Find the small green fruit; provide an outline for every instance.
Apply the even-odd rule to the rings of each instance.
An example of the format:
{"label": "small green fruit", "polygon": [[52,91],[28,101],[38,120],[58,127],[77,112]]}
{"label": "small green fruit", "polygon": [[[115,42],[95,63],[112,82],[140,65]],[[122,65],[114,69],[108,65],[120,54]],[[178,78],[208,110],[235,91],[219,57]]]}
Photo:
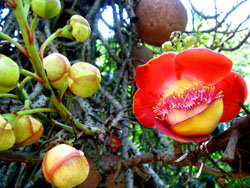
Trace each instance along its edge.
{"label": "small green fruit", "polygon": [[57,89],[60,90],[67,84],[68,84],[68,73],[71,65],[67,58],[61,54],[57,53],[53,53],[43,59],[43,65],[46,70],[48,78],[49,79],[52,86]]}
{"label": "small green fruit", "polygon": [[39,121],[32,117],[27,115],[23,115],[25,116],[18,116],[14,122],[13,126],[16,139],[16,141],[15,143],[19,145],[24,146],[32,144],[38,140],[42,135],[44,130],[43,126]]}
{"label": "small green fruit", "polygon": [[100,85],[101,77],[100,72],[98,68],[88,63],[84,62],[77,62],[71,66],[69,73],[69,77],[68,79],[69,83],[69,87],[70,89],[75,95],[83,97],[88,97],[95,93],[98,89]]}
{"label": "small green fruit", "polygon": [[35,14],[40,17],[46,19],[50,19],[56,16],[60,13],[61,9],[61,5],[60,0],[32,0],[32,9]]}
{"label": "small green fruit", "polygon": [[89,165],[87,160],[82,151],[76,149],[71,146],[65,144],[61,144],[54,147],[48,151],[45,155],[43,160],[42,167],[43,173],[48,182],[49,182],[57,187],[64,188],[68,188],[76,186],[83,182],[87,177],[89,173]]}
{"label": "small green fruit", "polygon": [[6,93],[10,91],[15,88],[18,82],[20,74],[19,73],[19,68],[17,64],[12,60],[8,57],[2,54],[0,54],[0,93]]}
{"label": "small green fruit", "polygon": [[91,31],[91,29],[87,20],[81,16],[79,15],[75,15],[73,16],[72,16],[69,22],[69,24],[72,28],[72,35],[75,39],[75,40],[79,42],[83,42],[87,40],[89,38]]}
{"label": "small green fruit", "polygon": [[8,150],[10,148],[14,145],[15,141],[15,137],[14,132],[12,126],[8,123],[9,122],[5,120],[7,119],[4,119],[0,114],[0,151]]}

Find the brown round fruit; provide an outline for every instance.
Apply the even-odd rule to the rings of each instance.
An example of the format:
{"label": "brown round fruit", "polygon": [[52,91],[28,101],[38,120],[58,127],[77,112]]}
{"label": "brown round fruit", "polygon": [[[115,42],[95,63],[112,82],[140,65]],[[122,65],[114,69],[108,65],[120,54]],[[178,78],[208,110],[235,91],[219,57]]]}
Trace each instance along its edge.
{"label": "brown round fruit", "polygon": [[132,50],[131,51],[131,57],[133,58],[132,61],[133,66],[135,69],[138,65],[142,65],[146,63],[151,59],[153,58],[153,54],[152,51],[151,51],[145,46],[133,46]]}
{"label": "brown round fruit", "polygon": [[170,36],[173,31],[179,31],[184,32],[187,22],[187,12],[185,8],[179,0],[141,0],[136,7],[135,12],[136,16],[140,19],[136,22],[135,26],[140,38],[145,42],[151,45],[157,46],[161,46],[164,42],[168,41]]}

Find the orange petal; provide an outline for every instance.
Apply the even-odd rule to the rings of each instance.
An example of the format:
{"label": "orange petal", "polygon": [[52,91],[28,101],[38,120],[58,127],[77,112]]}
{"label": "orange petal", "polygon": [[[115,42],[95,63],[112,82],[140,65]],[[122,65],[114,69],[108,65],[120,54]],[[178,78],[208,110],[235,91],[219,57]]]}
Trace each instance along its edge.
{"label": "orange petal", "polygon": [[143,65],[137,67],[136,72],[136,83],[139,88],[151,94],[151,95],[160,96],[164,94],[165,90],[169,89],[173,83],[177,80],[175,72],[175,62],[174,64],[175,53],[170,52],[168,53],[162,54],[162,55],[154,59],[150,60],[147,64]]}
{"label": "orange petal", "polygon": [[133,103],[133,111],[139,122],[146,127],[151,128],[155,126],[154,123],[154,119],[156,114],[153,111],[153,107],[158,103],[160,99],[145,92],[140,89],[135,93]]}
{"label": "orange petal", "polygon": [[212,50],[201,48],[197,48],[193,49],[185,50],[177,55],[175,60],[176,62],[176,74],[178,78],[178,79],[182,79],[194,82],[202,83],[210,85],[222,79],[229,73],[232,67],[232,61],[223,55],[212,51]]}
{"label": "orange petal", "polygon": [[222,95],[224,95],[223,99],[224,107],[224,111],[222,116],[220,122],[226,122],[231,120],[232,119],[240,112],[241,108],[237,102],[237,100],[238,100],[243,103],[244,103],[247,97],[248,92],[246,83],[242,76],[236,73],[232,72],[230,72],[224,79],[216,83],[215,86],[216,91],[215,92],[223,91]]}

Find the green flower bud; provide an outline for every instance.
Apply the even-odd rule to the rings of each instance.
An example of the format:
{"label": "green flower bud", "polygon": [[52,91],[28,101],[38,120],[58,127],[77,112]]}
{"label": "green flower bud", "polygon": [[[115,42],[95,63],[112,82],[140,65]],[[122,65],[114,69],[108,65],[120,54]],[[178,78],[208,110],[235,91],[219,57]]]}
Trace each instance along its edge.
{"label": "green flower bud", "polygon": [[196,37],[192,36],[188,36],[187,38],[186,36],[185,43],[185,48],[187,48],[192,47],[195,43],[196,41]]}
{"label": "green flower bud", "polygon": [[87,40],[89,38],[91,31],[91,29],[87,20],[81,16],[79,15],[75,15],[73,16],[72,16],[69,22],[69,24],[72,28],[72,35],[75,39],[75,40],[79,42],[83,42]]}
{"label": "green flower bud", "polygon": [[185,33],[184,32],[181,36],[181,40],[184,40],[188,35]]}
{"label": "green flower bud", "polygon": [[50,19],[56,16],[60,13],[61,9],[61,5],[60,0],[32,0],[32,9],[35,14],[40,17],[46,19]]}
{"label": "green flower bud", "polygon": [[57,53],[53,53],[43,59],[43,65],[47,73],[48,79],[49,79],[52,86],[57,89],[60,90],[67,84],[68,84],[68,73],[71,65],[67,58],[61,54]]}
{"label": "green flower bud", "polygon": [[14,126],[14,131],[16,139],[16,144],[23,146],[29,145],[35,143],[42,135],[44,130],[43,126],[39,121],[32,117],[27,115],[23,115],[25,116],[18,116],[14,122],[13,128]]}
{"label": "green flower bud", "polygon": [[42,165],[42,168],[44,176],[48,182],[56,186],[56,187],[65,188],[74,187],[85,181],[89,173],[89,165],[87,160],[82,151],[78,150],[71,146],[65,144],[61,144],[54,147],[47,152],[44,157]]}
{"label": "green flower bud", "polygon": [[14,122],[16,118],[16,115],[14,114],[9,113],[7,114],[2,114],[2,117],[6,119],[7,119],[8,123],[10,123],[12,126],[13,127]]}
{"label": "green flower bud", "polygon": [[10,148],[14,145],[15,141],[15,137],[14,132],[12,126],[8,123],[9,122],[5,120],[7,119],[4,119],[0,114],[0,151],[8,150]]}
{"label": "green flower bud", "polygon": [[92,65],[88,63],[82,62],[77,62],[71,66],[69,73],[69,80],[68,78],[69,83],[69,87],[70,89],[75,95],[83,97],[88,97],[95,93],[98,89],[100,84],[101,79],[101,75],[100,74],[99,69]]}
{"label": "green flower bud", "polygon": [[171,51],[172,49],[172,42],[170,41],[168,41],[162,44],[162,49],[167,52],[167,51]]}
{"label": "green flower bud", "polygon": [[15,88],[18,82],[20,74],[19,73],[19,68],[17,64],[12,60],[8,57],[2,54],[0,54],[0,93],[6,93],[10,91]]}

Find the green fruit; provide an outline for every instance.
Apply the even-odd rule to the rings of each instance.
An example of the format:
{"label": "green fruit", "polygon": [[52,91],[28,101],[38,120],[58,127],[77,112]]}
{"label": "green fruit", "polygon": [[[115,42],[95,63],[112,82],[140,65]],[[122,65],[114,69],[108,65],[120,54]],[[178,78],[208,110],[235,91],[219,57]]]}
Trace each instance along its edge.
{"label": "green fruit", "polygon": [[12,60],[8,57],[2,54],[0,54],[0,93],[6,93],[10,91],[15,88],[18,82],[20,74],[19,73],[19,68],[17,64]]}
{"label": "green fruit", "polygon": [[40,17],[46,19],[50,19],[56,16],[60,13],[61,9],[61,5],[60,0],[32,0],[32,9],[35,14]]}

